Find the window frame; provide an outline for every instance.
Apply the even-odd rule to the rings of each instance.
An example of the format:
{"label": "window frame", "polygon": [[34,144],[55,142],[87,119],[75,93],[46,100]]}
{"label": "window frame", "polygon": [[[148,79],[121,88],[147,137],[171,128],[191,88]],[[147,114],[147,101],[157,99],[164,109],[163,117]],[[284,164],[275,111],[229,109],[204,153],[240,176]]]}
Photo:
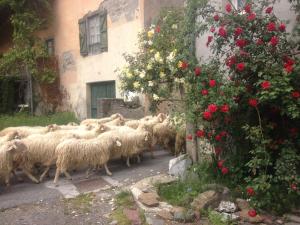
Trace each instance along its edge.
{"label": "window frame", "polygon": [[242,9],[244,7],[245,3],[245,1],[243,5],[239,6],[239,0],[233,0],[232,2],[236,10],[237,9]]}
{"label": "window frame", "polygon": [[[47,52],[49,56],[54,56],[55,54],[55,40],[52,36],[51,38],[47,38],[45,41],[45,44]],[[52,54],[49,53],[49,43],[52,42]]]}

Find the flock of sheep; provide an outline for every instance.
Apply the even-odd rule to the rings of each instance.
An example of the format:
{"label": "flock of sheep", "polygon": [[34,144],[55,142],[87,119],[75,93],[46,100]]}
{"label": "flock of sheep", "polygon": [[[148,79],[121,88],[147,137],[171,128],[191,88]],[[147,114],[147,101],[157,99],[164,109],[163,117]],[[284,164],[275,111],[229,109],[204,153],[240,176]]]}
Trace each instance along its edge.
{"label": "flock of sheep", "polygon": [[[138,120],[131,120],[125,119],[121,114],[115,114],[109,117],[100,119],[87,119],[83,121],[78,125],[74,123],[60,126],[54,124],[46,127],[10,127],[0,131],[0,178],[4,179],[6,185],[10,186],[10,179],[11,175],[16,176],[16,170],[20,170],[34,182],[37,183],[41,182],[48,173],[51,166],[56,166],[56,171],[54,181],[56,186],[61,172],[69,179],[71,179],[69,172],[76,169],[87,168],[86,176],[88,177],[91,170],[104,167],[108,175],[112,175],[108,168],[107,163],[111,160],[121,158],[126,158],[127,166],[130,166],[130,158],[137,157],[138,162],[143,151],[149,150],[153,153],[153,147],[158,143],[169,150],[173,149],[175,142],[175,152],[179,152],[185,147],[185,136],[184,132],[177,132],[169,117],[161,113],[156,116],[148,116]],[[38,180],[33,174],[39,168],[43,168]]]}

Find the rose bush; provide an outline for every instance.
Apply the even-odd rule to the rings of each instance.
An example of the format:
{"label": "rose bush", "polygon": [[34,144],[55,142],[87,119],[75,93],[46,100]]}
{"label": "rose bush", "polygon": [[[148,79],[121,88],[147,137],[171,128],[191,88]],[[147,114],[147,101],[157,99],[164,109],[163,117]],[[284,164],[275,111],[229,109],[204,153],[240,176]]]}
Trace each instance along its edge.
{"label": "rose bush", "polygon": [[223,13],[214,10],[210,7],[202,10],[206,26],[209,31],[207,45],[212,51],[212,59],[201,66],[201,75],[195,77],[196,87],[190,95],[193,100],[191,107],[194,107],[196,112],[195,116],[202,117],[206,128],[202,130],[201,139],[204,133],[214,146],[215,152],[213,157],[217,168],[217,176],[228,180],[233,185],[243,184],[245,196],[249,197],[253,206],[257,208],[267,208],[279,212],[286,210],[298,203],[299,196],[300,145],[299,131],[300,123],[300,79],[299,75],[300,69],[299,59],[296,57],[298,53],[291,41],[284,22],[279,20],[274,14],[271,6],[264,6],[258,3],[248,1],[244,8],[239,10],[234,9],[230,3],[226,5]]}

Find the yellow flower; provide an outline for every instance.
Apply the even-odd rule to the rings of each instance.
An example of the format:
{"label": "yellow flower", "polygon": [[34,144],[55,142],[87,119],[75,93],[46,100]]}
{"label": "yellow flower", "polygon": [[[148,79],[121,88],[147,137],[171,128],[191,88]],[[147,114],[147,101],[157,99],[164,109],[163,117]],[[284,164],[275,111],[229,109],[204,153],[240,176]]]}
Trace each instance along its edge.
{"label": "yellow flower", "polygon": [[134,88],[137,89],[140,87],[140,83],[137,81],[133,83]]}
{"label": "yellow flower", "polygon": [[160,79],[161,77],[162,79],[166,77],[166,75],[162,70],[159,75],[160,75]]}
{"label": "yellow flower", "polygon": [[152,30],[149,30],[147,34],[148,36],[148,38],[152,38],[154,34],[154,29],[150,29]]}
{"label": "yellow flower", "polygon": [[181,68],[183,64],[182,60],[181,62],[180,60],[178,63],[178,68]]}

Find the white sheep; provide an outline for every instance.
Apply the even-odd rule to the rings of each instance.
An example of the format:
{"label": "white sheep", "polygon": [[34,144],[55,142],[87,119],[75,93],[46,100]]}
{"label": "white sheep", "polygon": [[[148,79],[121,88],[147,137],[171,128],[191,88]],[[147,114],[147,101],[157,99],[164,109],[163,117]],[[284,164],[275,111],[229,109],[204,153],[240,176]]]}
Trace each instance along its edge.
{"label": "white sheep", "polygon": [[[77,168],[84,167],[94,168],[99,165],[99,167],[103,165],[108,175],[112,175],[107,166],[107,163],[110,158],[110,154],[113,149],[117,149],[121,144],[117,137],[111,136],[105,137],[107,136],[100,136],[94,139],[86,140],[77,140],[75,139],[67,140],[58,145],[55,152],[57,156],[56,165],[56,171],[55,176],[54,183],[57,184],[60,174],[63,172],[68,179],[72,179],[69,173],[68,174],[68,169],[73,168],[71,169]],[[89,173],[89,169],[87,172],[87,178]]]}
{"label": "white sheep", "polygon": [[20,138],[18,133],[17,131],[13,131],[11,132],[6,135],[2,137],[0,137],[0,146],[4,144],[5,142],[10,141],[15,139],[19,139]]}
{"label": "white sheep", "polygon": [[109,117],[98,119],[86,119],[81,122],[80,125],[89,125],[100,124],[98,123],[102,124],[108,122],[109,122],[118,118],[122,118],[123,120],[123,116],[121,114],[117,113],[115,114],[114,114]]}
{"label": "white sheep", "polygon": [[103,124],[107,125],[118,126],[122,126],[126,123],[125,122],[124,118],[117,118],[109,122]]}
{"label": "white sheep", "polygon": [[10,133],[14,131],[17,131],[20,137],[23,138],[33,134],[43,134],[54,131],[60,129],[58,125],[54,124],[43,127],[39,127],[41,126],[35,127],[24,126],[16,127],[10,127],[6,128],[0,132],[0,138],[1,136],[5,136],[9,133]]}
{"label": "white sheep", "polygon": [[28,138],[23,139],[23,142],[27,145],[28,149],[28,155],[27,159],[28,161],[28,165],[30,165],[30,169],[32,169],[36,164],[40,164],[45,167],[46,167],[44,171],[40,177],[40,181],[42,181],[45,176],[48,172],[50,168],[55,162],[56,157],[55,154],[55,150],[58,145],[62,142],[67,139],[74,138],[78,138],[76,135],[72,134],[66,134],[62,132],[53,132],[43,135],[41,134],[37,134],[26,137]]}
{"label": "white sheep", "polygon": [[10,176],[12,172],[14,175],[14,170],[18,168],[20,168],[33,182],[38,183],[40,182],[28,171],[26,163],[28,161],[26,160],[27,154],[27,148],[23,141],[17,140],[12,140],[14,141],[9,141],[4,144],[0,147],[0,177],[4,178],[6,186],[10,186]]}

